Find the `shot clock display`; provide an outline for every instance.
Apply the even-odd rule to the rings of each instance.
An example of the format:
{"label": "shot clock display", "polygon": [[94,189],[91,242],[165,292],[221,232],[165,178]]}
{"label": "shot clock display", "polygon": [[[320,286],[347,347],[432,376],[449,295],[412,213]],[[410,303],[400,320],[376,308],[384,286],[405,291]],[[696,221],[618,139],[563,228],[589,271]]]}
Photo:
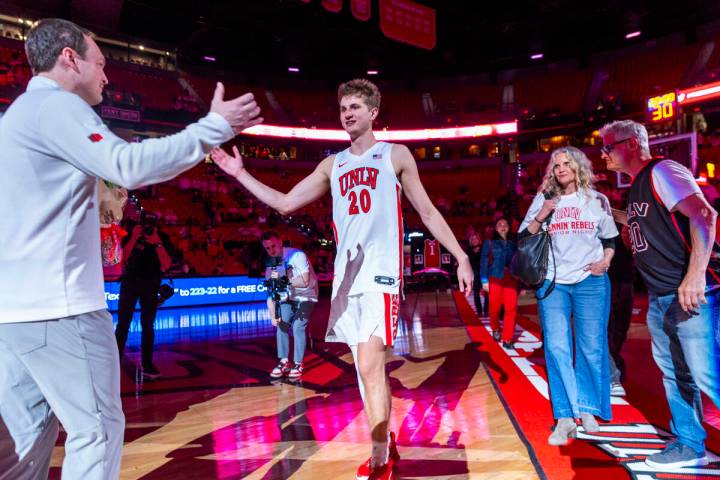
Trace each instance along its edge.
{"label": "shot clock display", "polygon": [[677,96],[675,92],[671,92],[661,95],[659,95],[648,98],[647,103],[646,117],[648,122],[656,123],[674,119],[677,114]]}

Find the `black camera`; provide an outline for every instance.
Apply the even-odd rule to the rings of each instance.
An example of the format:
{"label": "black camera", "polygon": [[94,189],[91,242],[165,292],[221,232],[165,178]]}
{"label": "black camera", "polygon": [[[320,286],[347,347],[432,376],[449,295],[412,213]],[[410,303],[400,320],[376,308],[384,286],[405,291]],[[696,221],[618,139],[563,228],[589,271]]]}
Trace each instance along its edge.
{"label": "black camera", "polygon": [[[289,331],[290,325],[282,320],[280,308],[280,303],[289,301],[290,293],[288,287],[290,282],[287,275],[284,274],[276,278],[269,278],[263,281],[263,285],[268,289],[269,295],[275,306],[275,317],[279,320],[278,326],[284,333]],[[280,257],[270,257],[266,264],[271,270],[271,272],[277,272],[279,267],[283,267],[283,259]]]}
{"label": "black camera", "polygon": [[143,235],[147,236],[151,235],[155,232],[158,222],[158,218],[154,214],[143,211],[141,214],[140,222],[142,229]]}
{"label": "black camera", "polygon": [[170,280],[170,283],[162,283],[159,288],[157,296],[158,298],[158,306],[161,306],[166,301],[174,295],[174,288],[172,280]]}
{"label": "black camera", "polygon": [[277,278],[271,278],[264,281],[263,284],[269,291],[272,298],[277,297],[277,300],[281,302],[287,301],[289,297],[288,284],[289,286],[289,281],[288,276],[284,275]]}

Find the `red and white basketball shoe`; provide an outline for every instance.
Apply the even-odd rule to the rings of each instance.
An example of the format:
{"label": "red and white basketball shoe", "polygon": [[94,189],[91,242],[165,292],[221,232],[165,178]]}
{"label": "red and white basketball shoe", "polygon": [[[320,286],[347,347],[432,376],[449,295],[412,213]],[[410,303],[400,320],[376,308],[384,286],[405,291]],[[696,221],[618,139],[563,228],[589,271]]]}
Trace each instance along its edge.
{"label": "red and white basketball shoe", "polygon": [[370,458],[357,469],[356,480],[394,480],[394,476],[393,469],[400,458],[396,445],[394,432],[390,432],[389,435],[387,462],[383,465],[377,466],[372,466],[372,457]]}

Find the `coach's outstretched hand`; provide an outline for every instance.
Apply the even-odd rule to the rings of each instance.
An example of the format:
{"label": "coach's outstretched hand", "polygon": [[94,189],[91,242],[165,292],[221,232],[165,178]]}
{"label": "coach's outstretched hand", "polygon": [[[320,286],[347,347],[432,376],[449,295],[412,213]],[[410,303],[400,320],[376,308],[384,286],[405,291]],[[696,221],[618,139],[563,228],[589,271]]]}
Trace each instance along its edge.
{"label": "coach's outstretched hand", "polygon": [[261,123],[265,120],[260,116],[260,109],[256,102],[252,93],[247,93],[234,99],[228,100],[224,100],[224,85],[218,81],[209,110],[218,114],[227,120],[236,133]]}
{"label": "coach's outstretched hand", "polygon": [[244,168],[243,159],[236,146],[233,146],[233,156],[230,155],[221,148],[219,147],[214,148],[210,151],[210,155],[213,161],[224,171],[228,174],[236,178],[237,178]]}
{"label": "coach's outstretched hand", "polygon": [[469,258],[466,255],[465,259],[460,261],[457,270],[458,283],[459,285],[459,290],[463,292],[468,299],[473,291],[474,274],[472,268]]}

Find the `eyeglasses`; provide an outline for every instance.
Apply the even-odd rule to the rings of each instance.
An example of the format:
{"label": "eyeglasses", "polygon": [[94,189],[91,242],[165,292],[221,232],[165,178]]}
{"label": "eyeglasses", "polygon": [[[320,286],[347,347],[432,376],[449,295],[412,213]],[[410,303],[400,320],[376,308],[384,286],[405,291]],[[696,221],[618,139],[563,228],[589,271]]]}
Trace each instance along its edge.
{"label": "eyeglasses", "polygon": [[601,146],[601,152],[607,155],[609,155],[613,149],[615,145],[619,144],[632,139],[632,137],[616,141],[606,145]]}

